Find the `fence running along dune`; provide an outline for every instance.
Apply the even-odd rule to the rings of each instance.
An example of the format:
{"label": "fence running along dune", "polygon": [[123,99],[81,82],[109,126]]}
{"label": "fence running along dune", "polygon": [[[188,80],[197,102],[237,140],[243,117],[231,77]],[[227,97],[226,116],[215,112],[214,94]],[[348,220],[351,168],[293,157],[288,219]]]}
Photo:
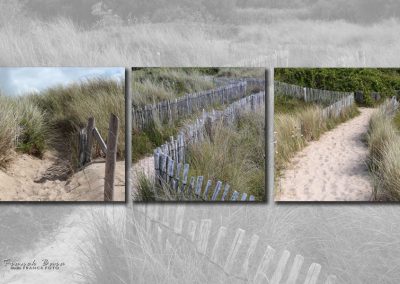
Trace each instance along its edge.
{"label": "fence running along dune", "polygon": [[185,95],[185,96],[171,100],[163,101],[156,104],[148,105],[136,109],[133,106],[132,115],[133,129],[144,129],[156,120],[165,123],[170,123],[194,113],[198,112],[216,105],[227,105],[246,96],[248,89],[257,86],[264,88],[264,80],[254,80],[248,79],[246,80],[238,80],[225,86],[222,86],[215,89]]}
{"label": "fence running along dune", "polygon": [[265,92],[261,92],[243,98],[233,103],[225,109],[220,111],[203,112],[202,117],[196,120],[196,122],[183,128],[177,138],[171,137],[169,141],[154,150],[155,181],[157,185],[168,184],[174,190],[178,192],[194,193],[199,199],[208,200],[211,191],[211,201],[225,201],[229,200],[234,201],[255,201],[254,196],[246,193],[240,193],[235,190],[233,192],[227,182],[223,188],[223,182],[218,180],[214,188],[211,180],[206,181],[203,191],[203,186],[204,176],[191,177],[188,179],[190,165],[186,163],[186,151],[188,144],[202,141],[206,136],[211,137],[212,124],[218,121],[228,124],[232,124],[241,113],[248,111],[253,111],[265,105]]}
{"label": "fence running along dune", "polygon": [[[186,220],[185,206],[177,206],[173,207],[167,206],[155,206],[151,208],[147,206],[135,206],[137,222],[144,223],[143,233],[153,238],[152,247],[155,251],[159,251],[166,257],[162,260],[170,264],[172,259],[181,257],[181,251],[185,254],[194,252],[203,262],[198,264],[199,271],[207,275],[211,269],[214,280],[218,279],[223,283],[230,281],[249,283],[297,283],[314,284],[318,283],[333,284],[337,282],[337,277],[323,271],[321,264],[313,262],[299,254],[294,255],[288,250],[283,250],[280,255],[277,250],[268,245],[262,247],[262,239],[256,234],[249,235],[244,229],[238,228],[231,233],[232,229],[224,226],[214,227],[212,219]],[[186,246],[182,251],[181,246]]]}
{"label": "fence running along dune", "polygon": [[336,91],[324,90],[309,88],[296,85],[289,84],[282,82],[278,81],[274,81],[274,90],[275,95],[283,95],[290,96],[295,98],[304,100],[306,102],[316,102],[321,103],[326,105],[330,105],[351,95],[354,96],[354,93],[350,92],[340,92]]}

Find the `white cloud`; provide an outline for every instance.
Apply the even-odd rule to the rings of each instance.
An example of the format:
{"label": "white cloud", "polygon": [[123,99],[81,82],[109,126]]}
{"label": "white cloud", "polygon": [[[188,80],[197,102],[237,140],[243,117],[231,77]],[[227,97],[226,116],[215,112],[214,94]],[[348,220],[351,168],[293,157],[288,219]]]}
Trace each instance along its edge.
{"label": "white cloud", "polygon": [[124,78],[124,68],[115,68],[111,67],[107,68],[102,68],[90,67],[92,68],[80,67],[24,67],[22,68],[0,68],[0,90],[4,93],[12,96],[25,94],[35,92],[39,92],[47,88],[57,85],[67,85],[71,83],[99,77],[119,81]]}

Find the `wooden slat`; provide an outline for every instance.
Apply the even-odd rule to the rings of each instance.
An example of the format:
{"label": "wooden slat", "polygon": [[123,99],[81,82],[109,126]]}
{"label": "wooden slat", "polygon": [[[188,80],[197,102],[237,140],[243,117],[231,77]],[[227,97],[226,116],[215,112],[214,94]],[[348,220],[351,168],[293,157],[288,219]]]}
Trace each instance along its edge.
{"label": "wooden slat", "polygon": [[235,260],[242,243],[245,233],[245,231],[244,230],[239,228],[240,229],[237,229],[234,239],[231,245],[230,251],[229,251],[227,259],[225,264],[224,269],[228,274],[230,274]]}
{"label": "wooden slat", "polygon": [[218,231],[217,237],[212,250],[210,260],[213,262],[218,264],[218,255],[222,242],[225,237],[227,230],[227,228],[223,226],[221,226]]}
{"label": "wooden slat", "polygon": [[92,131],[93,135],[93,136],[96,140],[104,154],[107,154],[107,146],[103,139],[102,138],[97,128],[95,126]]}
{"label": "wooden slat", "polygon": [[168,176],[172,179],[174,175],[174,160],[172,158],[168,157],[168,168],[167,172]]}
{"label": "wooden slat", "polygon": [[281,258],[280,258],[274,273],[271,279],[270,283],[273,284],[279,284],[281,280],[285,270],[288,260],[290,256],[290,252],[287,250],[286,250],[282,253]]}
{"label": "wooden slat", "polygon": [[195,177],[191,177],[188,190],[188,194],[191,194],[194,189],[195,179]]}
{"label": "wooden slat", "polygon": [[307,273],[306,280],[305,278],[304,284],[316,284],[318,280],[319,274],[321,270],[321,265],[317,263],[312,263],[309,268],[308,272]]}
{"label": "wooden slat", "polygon": [[198,196],[202,195],[201,194],[203,180],[203,176],[198,176],[197,179],[195,191],[195,194]]}
{"label": "wooden slat", "polygon": [[235,191],[234,191],[231,198],[231,201],[237,201],[237,200],[239,196],[239,192]]}
{"label": "wooden slat", "polygon": [[249,247],[247,251],[242,265],[241,276],[247,279],[248,279],[248,274],[250,259],[251,257],[254,253],[259,240],[259,236],[255,234],[254,234],[251,239]]}
{"label": "wooden slat", "polygon": [[114,201],[114,182],[116,162],[117,151],[118,131],[119,125],[119,121],[118,117],[111,113],[110,119],[108,136],[107,143],[107,150],[105,168],[104,191],[104,201]]}
{"label": "wooden slat", "polygon": [[207,182],[203,196],[203,197],[206,201],[208,199],[208,195],[209,187],[210,189],[212,183],[211,180],[208,180]]}
{"label": "wooden slat", "polygon": [[182,183],[182,187],[181,191],[185,191],[184,190],[187,183],[188,176],[189,170],[189,164],[184,164],[183,174]]}
{"label": "wooden slat", "polygon": [[292,267],[289,273],[288,280],[287,278],[286,284],[295,284],[299,275],[302,265],[304,261],[304,257],[300,255],[296,255],[293,262]]}
{"label": "wooden slat", "polygon": [[273,258],[275,253],[275,249],[271,248],[273,247],[268,246],[263,257],[262,258],[255,274],[254,279],[254,283],[266,283],[264,282],[268,280],[268,278],[266,274],[270,264]]}
{"label": "wooden slat", "polygon": [[87,146],[85,155],[86,161],[86,163],[89,163],[91,160],[91,156],[93,141],[93,130],[95,126],[95,121],[94,117],[90,117],[88,120],[87,131]]}
{"label": "wooden slat", "polygon": [[156,228],[157,232],[157,242],[159,249],[162,249],[163,248],[163,244],[162,242],[163,238],[162,235],[163,231],[161,227],[157,224]]}
{"label": "wooden slat", "polygon": [[229,184],[225,184],[225,186],[223,194],[221,198],[221,201],[225,201],[226,197],[227,198],[229,191],[230,187]]}
{"label": "wooden slat", "polygon": [[183,226],[183,222],[185,209],[186,208],[182,205],[176,207],[176,213],[175,217],[174,232],[177,234],[181,234],[182,232]]}
{"label": "wooden slat", "polygon": [[220,181],[218,181],[214,190],[214,192],[212,196],[212,201],[218,200],[217,199],[218,195],[220,191],[222,184],[222,182]]}
{"label": "wooden slat", "polygon": [[197,244],[197,251],[201,254],[206,254],[208,244],[209,236],[211,228],[211,223],[212,223],[211,219],[202,219],[200,225],[200,229],[199,236]]}
{"label": "wooden slat", "polygon": [[193,220],[191,220],[188,225],[188,236],[190,241],[193,242],[195,241],[195,236],[197,224],[197,222]]}

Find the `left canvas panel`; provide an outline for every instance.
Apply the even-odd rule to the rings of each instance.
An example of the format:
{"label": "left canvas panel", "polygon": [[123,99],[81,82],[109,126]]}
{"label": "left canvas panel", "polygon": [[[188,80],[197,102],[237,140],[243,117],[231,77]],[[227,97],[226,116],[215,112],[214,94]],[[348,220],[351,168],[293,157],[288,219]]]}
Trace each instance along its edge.
{"label": "left canvas panel", "polygon": [[125,94],[124,89],[125,69],[118,67],[31,67],[11,68],[0,68],[0,201],[39,201],[73,201],[100,202],[104,201],[125,202],[125,164],[124,160],[125,150],[124,142],[125,134]]}

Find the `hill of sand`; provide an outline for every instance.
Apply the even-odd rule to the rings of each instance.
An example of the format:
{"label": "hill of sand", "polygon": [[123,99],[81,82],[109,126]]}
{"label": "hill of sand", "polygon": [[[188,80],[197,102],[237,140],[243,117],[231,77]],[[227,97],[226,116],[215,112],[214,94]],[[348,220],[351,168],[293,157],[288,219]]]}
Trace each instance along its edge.
{"label": "hill of sand", "polygon": [[[66,164],[51,153],[45,153],[44,157],[41,159],[24,154],[15,154],[12,160],[6,169],[0,169],[0,201],[104,201],[104,179],[105,165],[104,161],[98,160],[86,166],[82,170],[70,175],[71,171]],[[125,201],[125,161],[118,161],[116,168],[114,201]]]}

